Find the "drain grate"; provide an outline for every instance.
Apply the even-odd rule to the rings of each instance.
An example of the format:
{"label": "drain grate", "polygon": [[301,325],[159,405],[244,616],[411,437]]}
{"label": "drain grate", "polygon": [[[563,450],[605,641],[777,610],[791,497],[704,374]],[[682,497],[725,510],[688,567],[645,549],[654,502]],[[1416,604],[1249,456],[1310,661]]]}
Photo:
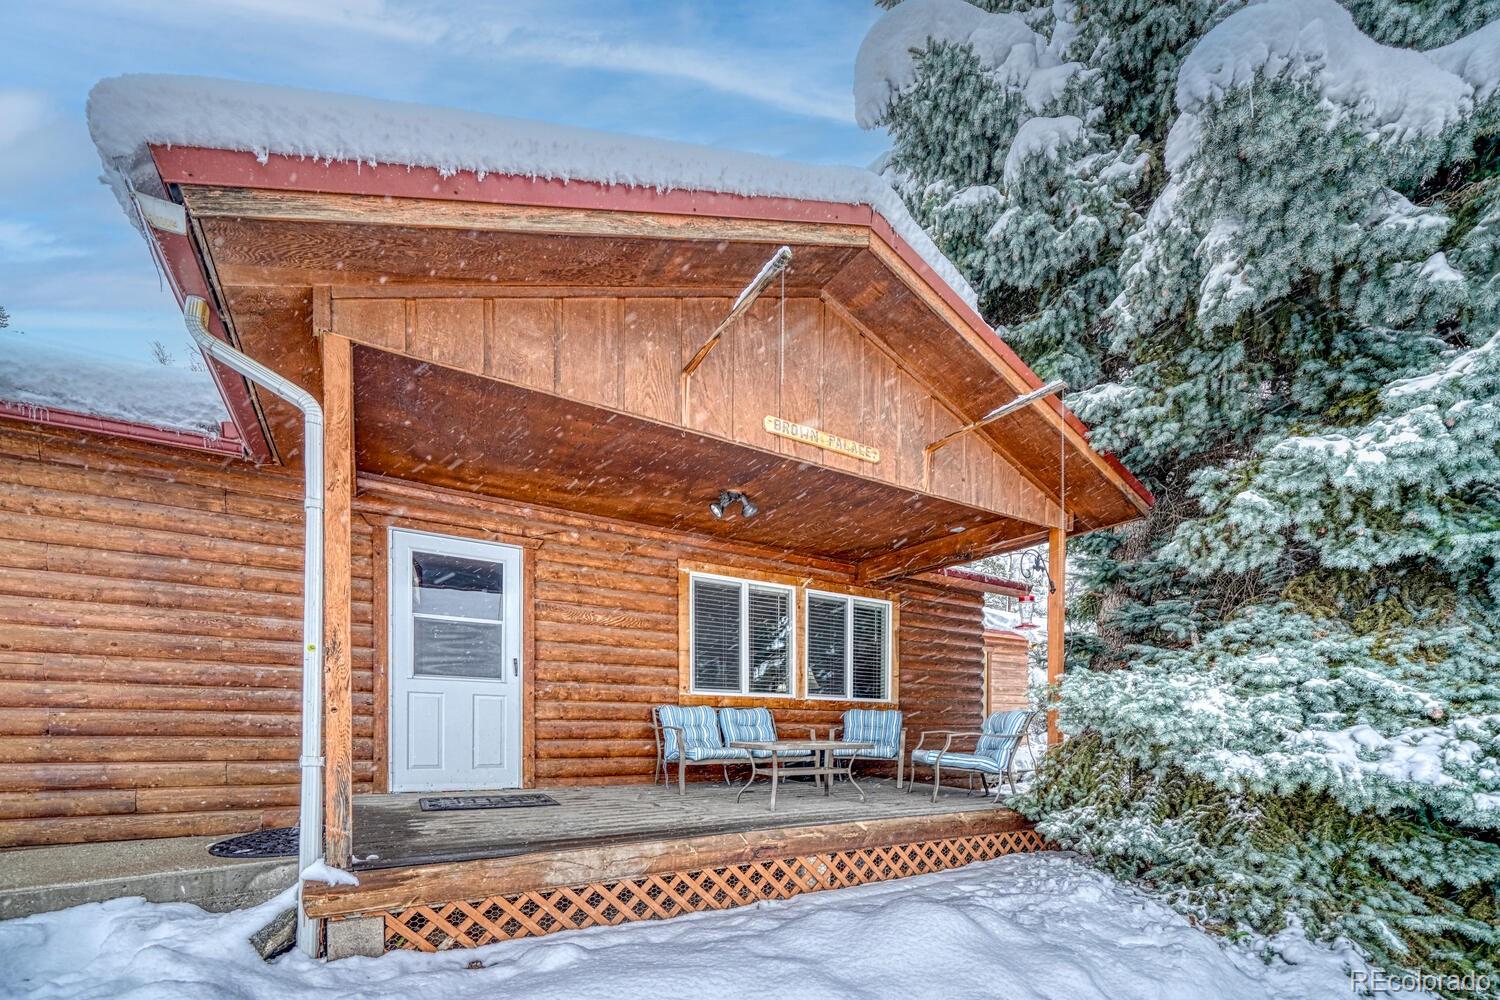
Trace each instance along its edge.
{"label": "drain grate", "polygon": [[427,797],[418,800],[421,811],[447,811],[489,809],[522,808],[545,806],[557,806],[561,804],[549,795],[538,793],[520,793],[516,794]]}
{"label": "drain grate", "polygon": [[208,849],[210,854],[217,857],[235,858],[297,857],[299,831],[297,827],[264,830],[229,838],[210,845]]}

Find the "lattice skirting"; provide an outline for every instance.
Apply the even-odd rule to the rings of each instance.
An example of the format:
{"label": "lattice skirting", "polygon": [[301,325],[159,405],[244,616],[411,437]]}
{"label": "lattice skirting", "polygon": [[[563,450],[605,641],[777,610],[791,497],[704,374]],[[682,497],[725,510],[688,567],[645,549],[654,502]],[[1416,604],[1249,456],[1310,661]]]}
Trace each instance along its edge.
{"label": "lattice skirting", "polygon": [[1045,844],[1036,830],[1023,830],[831,852],[737,864],[701,870],[672,872],[561,888],[538,889],[483,899],[383,912],[386,950],[409,949],[429,952],[486,945],[498,941],[545,935],[567,930],[637,921],[665,919],[687,913],[728,909],[768,900],[946,870],[1008,854],[1045,849]]}

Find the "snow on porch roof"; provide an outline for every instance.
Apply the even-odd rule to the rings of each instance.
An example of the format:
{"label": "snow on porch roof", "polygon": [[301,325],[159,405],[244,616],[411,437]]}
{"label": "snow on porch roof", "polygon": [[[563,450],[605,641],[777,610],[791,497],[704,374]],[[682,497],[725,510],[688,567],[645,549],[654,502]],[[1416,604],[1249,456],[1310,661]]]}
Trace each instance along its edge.
{"label": "snow on porch roof", "polygon": [[362,164],[434,168],[444,176],[467,172],[616,185],[662,191],[684,190],[867,206],[878,214],[969,307],[976,306],[974,290],[910,215],[892,187],[878,175],[858,167],[817,165],[698,145],[551,124],[482,113],[293,88],[191,76],[134,74],[100,80],[90,92],[87,109],[89,127],[110,183],[133,220],[127,189],[161,193],[149,146],[187,146],[250,152],[263,162],[271,154]]}

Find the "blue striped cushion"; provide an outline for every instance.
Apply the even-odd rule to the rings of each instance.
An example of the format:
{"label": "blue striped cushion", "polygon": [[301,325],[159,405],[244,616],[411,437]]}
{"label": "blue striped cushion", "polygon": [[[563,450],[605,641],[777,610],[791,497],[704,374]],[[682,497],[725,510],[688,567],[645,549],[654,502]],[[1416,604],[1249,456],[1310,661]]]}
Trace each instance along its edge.
{"label": "blue striped cushion", "polygon": [[993,759],[1001,769],[1007,768],[1011,756],[1019,744],[1019,737],[1030,714],[1027,710],[1012,710],[992,713],[985,721],[983,731],[975,752]]}
{"label": "blue striped cushion", "polygon": [[[754,742],[775,741],[777,735],[773,717],[766,707],[750,708],[723,708],[719,710],[719,718],[726,744],[736,742]],[[798,751],[784,751],[779,754],[782,759],[811,756],[812,750]],[[757,758],[766,759],[773,755],[769,750],[758,749],[747,751]]]}
{"label": "blue striped cushion", "polygon": [[891,760],[899,756],[898,751],[884,752],[879,747],[872,749],[837,749],[833,751],[835,757],[853,757],[857,758]]}
{"label": "blue striped cushion", "polygon": [[689,745],[687,753],[688,759],[692,761],[713,760],[749,760],[750,752],[744,749],[724,746],[693,746]]}
{"label": "blue striped cushion", "polygon": [[874,751],[835,751],[836,756],[853,756],[895,759],[899,754],[899,743],[904,714],[900,711],[867,709],[850,709],[844,713],[841,739],[846,742],[869,742],[875,744]]}
{"label": "blue striped cushion", "polygon": [[912,758],[913,764],[931,766],[941,760],[941,767],[981,771],[993,774],[1000,774],[1005,769],[993,757],[973,753],[952,751],[946,753],[933,749],[913,750]]}
{"label": "blue striped cushion", "polygon": [[741,741],[771,741],[776,739],[776,731],[774,721],[769,710],[763,707],[754,708],[722,708],[719,713],[719,718],[726,743]]}
{"label": "blue striped cushion", "polygon": [[663,728],[664,750],[664,760],[675,761],[679,756],[677,732],[664,728],[670,726],[682,729],[689,760],[696,760],[721,756],[744,756],[738,753],[726,754],[715,709],[710,706],[698,706],[688,707],[667,705],[656,708],[659,722]]}

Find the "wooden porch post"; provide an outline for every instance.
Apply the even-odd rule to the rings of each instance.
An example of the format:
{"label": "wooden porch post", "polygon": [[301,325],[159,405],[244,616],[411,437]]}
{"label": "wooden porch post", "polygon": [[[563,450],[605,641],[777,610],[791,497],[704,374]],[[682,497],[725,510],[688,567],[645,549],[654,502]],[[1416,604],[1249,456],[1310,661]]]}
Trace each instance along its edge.
{"label": "wooden porch post", "polygon": [[331,866],[348,869],[352,860],[352,721],[351,618],[351,505],[354,479],[352,353],[350,340],[326,331],[321,336],[325,430],[324,469],[324,714],[325,798],[324,823],[325,859]]}
{"label": "wooden porch post", "polygon": [[[1053,528],[1048,531],[1048,574],[1055,588],[1049,592],[1047,603],[1047,679],[1049,686],[1061,683],[1064,671],[1065,601],[1066,583],[1066,531],[1062,528]],[[1056,709],[1047,713],[1048,741],[1049,745],[1061,742]]]}

